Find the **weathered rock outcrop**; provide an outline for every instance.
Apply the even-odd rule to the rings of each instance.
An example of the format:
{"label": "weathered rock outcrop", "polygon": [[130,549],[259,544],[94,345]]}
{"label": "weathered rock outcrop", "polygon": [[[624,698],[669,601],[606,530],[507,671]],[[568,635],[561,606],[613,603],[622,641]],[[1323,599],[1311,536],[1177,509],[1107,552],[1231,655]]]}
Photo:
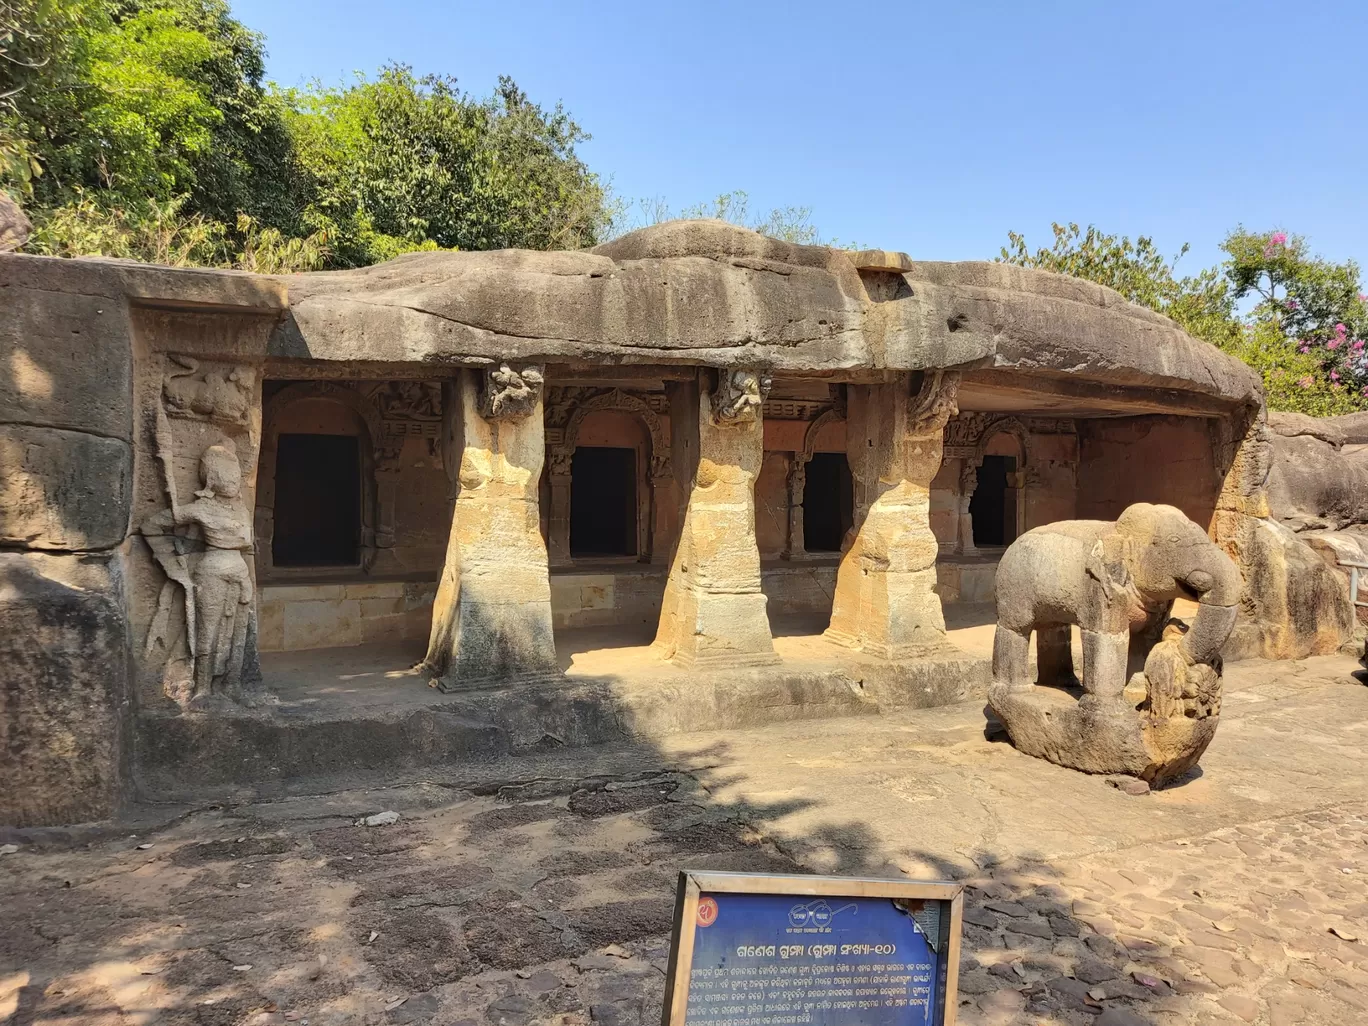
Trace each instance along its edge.
{"label": "weathered rock outcrop", "polygon": [[31,223],[16,201],[0,189],[0,253],[13,251],[23,246],[28,239],[32,229]]}
{"label": "weathered rock outcrop", "polygon": [[118,808],[126,787],[129,672],[129,639],[120,578],[120,560],[114,555],[62,555],[34,552],[0,552],[0,780],[0,824],[34,826],[88,822],[107,818]]}
{"label": "weathered rock outcrop", "polygon": [[[393,541],[396,480],[368,483],[366,467],[394,469],[406,444],[427,440],[426,462],[444,441],[456,508],[429,667],[447,688],[555,672],[547,556],[540,537],[541,471],[551,449],[550,494],[566,498],[574,433],[545,424],[534,384],[571,390],[652,379],[659,409],[634,400],[671,429],[650,434],[671,448],[636,462],[653,501],[687,499],[665,519],[657,552],[673,544],[673,652],[682,663],[773,660],[758,567],[754,494],[767,469],[766,406],[743,428],[731,397],[720,398],[720,423],[691,428],[678,393],[689,383],[744,380],[746,396],[774,375],[798,392],[775,400],[847,422],[847,465],[858,480],[852,541],[842,566],[832,634],[870,660],[905,660],[943,635],[928,509],[954,392],[930,387],[955,381],[987,409],[1044,411],[1074,418],[1164,413],[1243,423],[1263,402],[1258,377],[1240,362],[1101,286],[1004,264],[915,262],[903,254],[789,245],[719,221],[663,223],[585,252],[420,253],[361,270],[278,277],[7,254],[0,258],[0,543],[7,551],[0,614],[6,751],[49,753],[26,765],[0,817],[37,825],[111,815],[127,777],[122,739],[129,713],[186,722],[239,709],[257,676],[256,548],[271,544],[275,507],[257,491],[268,381],[278,397],[304,378],[323,396],[328,379],[435,385],[444,412],[427,418],[446,433],[407,436],[358,411],[361,478],[359,562]],[[1236,547],[1265,516],[1264,475],[1246,474],[1248,488],[1218,510],[1235,524]],[[1154,667],[1169,708],[1189,698],[1175,664]],[[551,556],[569,558],[564,503]],[[447,418],[456,381],[464,382],[460,430]],[[933,391],[942,404],[897,414],[913,397]],[[1205,428],[1187,436],[1197,448],[1226,445]],[[1271,596],[1251,618],[1290,616]],[[713,399],[698,393],[690,416],[711,416]],[[916,422],[885,438],[889,418]],[[674,465],[679,487],[655,489]],[[467,386],[485,374],[478,405]],[[1221,478],[1230,460],[1204,461]]]}
{"label": "weathered rock outcrop", "polygon": [[1269,505],[1273,516],[1293,530],[1338,530],[1353,524],[1368,523],[1368,451],[1346,444],[1345,418],[1317,419],[1298,414],[1269,413],[1269,425],[1273,432],[1271,461],[1268,485]]}
{"label": "weathered rock outcrop", "polygon": [[132,351],[122,304],[43,288],[41,281],[15,281],[3,271],[38,261],[0,256],[0,527],[0,611],[0,780],[0,823],[42,825],[104,819],[115,811],[124,788],[129,681],[128,630],[121,553],[132,509]]}
{"label": "weathered rock outcrop", "polygon": [[1238,623],[1224,652],[1231,659],[1255,657],[1281,659],[1333,653],[1352,637],[1354,619],[1345,578],[1332,569],[1300,536],[1275,519],[1251,520],[1236,542],[1237,557],[1245,578],[1244,602],[1259,610],[1259,621]]}
{"label": "weathered rock outcrop", "polygon": [[[1269,509],[1281,531],[1277,542],[1259,545],[1260,556],[1271,561],[1259,571],[1270,588],[1278,589],[1284,576],[1297,583],[1287,591],[1289,637],[1309,634],[1316,602],[1324,606],[1317,632],[1324,647],[1337,627],[1346,641],[1357,618],[1348,593],[1350,564],[1368,562],[1368,548],[1363,543],[1368,534],[1368,413],[1322,418],[1282,412],[1268,414],[1272,432],[1268,495]],[[1313,560],[1300,551],[1289,561],[1284,557],[1297,548],[1310,548],[1317,558]]]}

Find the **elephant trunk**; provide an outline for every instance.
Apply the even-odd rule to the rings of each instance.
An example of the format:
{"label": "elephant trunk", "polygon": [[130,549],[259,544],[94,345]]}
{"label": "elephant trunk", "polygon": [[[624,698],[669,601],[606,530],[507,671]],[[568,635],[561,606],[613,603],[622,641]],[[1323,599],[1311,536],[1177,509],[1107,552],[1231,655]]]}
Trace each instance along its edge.
{"label": "elephant trunk", "polygon": [[1232,560],[1221,550],[1215,548],[1212,556],[1200,567],[1190,572],[1184,582],[1191,591],[1199,595],[1199,610],[1182,642],[1183,651],[1196,663],[1212,663],[1227,640],[1235,623],[1243,582],[1240,572]]}

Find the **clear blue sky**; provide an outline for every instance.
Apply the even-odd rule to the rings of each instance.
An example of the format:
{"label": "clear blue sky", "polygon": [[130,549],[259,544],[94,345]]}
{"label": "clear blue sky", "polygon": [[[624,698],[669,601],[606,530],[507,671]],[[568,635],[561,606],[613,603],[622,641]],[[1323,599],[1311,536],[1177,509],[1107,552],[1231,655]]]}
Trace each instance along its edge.
{"label": "clear blue sky", "polygon": [[291,86],[315,77],[335,81],[392,60],[456,76],[466,90],[487,95],[502,72],[543,105],[560,101],[593,136],[581,153],[626,198],[663,196],[676,209],[737,188],[750,193],[752,209],[806,204],[823,235],[934,259],[991,258],[1013,228],[1043,246],[1052,220],[1093,223],[1110,232],[1151,235],[1167,251],[1192,243],[1184,268],[1216,262],[1218,241],[1236,224],[1301,232],[1326,257],[1368,259],[1368,0],[1185,0],[1042,0],[861,3],[545,2],[462,3],[433,0],[233,0],[236,16],[266,34],[271,78]]}

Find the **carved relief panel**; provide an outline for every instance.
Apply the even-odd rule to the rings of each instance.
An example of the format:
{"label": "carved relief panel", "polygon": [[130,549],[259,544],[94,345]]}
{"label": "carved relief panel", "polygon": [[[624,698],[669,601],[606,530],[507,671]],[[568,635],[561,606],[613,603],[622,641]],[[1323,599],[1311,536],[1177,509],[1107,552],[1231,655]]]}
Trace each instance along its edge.
{"label": "carved relief panel", "polygon": [[216,698],[237,700],[256,679],[254,583],[249,561],[253,547],[253,522],[244,493],[244,478],[255,466],[252,430],[258,383],[255,367],[168,353],[162,359],[161,385],[153,413],[153,442],[162,502],[136,524],[161,575],[153,611],[142,644],[142,657],[154,664],[165,664],[164,686],[168,696],[183,704]]}

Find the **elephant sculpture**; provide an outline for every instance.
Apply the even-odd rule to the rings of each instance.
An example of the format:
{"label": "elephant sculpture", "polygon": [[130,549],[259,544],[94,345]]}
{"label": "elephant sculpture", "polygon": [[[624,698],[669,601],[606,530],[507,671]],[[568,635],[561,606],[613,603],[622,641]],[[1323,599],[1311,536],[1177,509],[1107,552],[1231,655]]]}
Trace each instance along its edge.
{"label": "elephant sculpture", "polygon": [[[1088,772],[1128,773],[1157,784],[1193,767],[1214,734],[1220,699],[1220,651],[1234,627],[1243,581],[1236,565],[1203,529],[1175,507],[1142,503],[1129,506],[1116,521],[1063,521],[1025,532],[1003,555],[996,577],[998,621],[994,642],[990,703],[1019,750]],[[1196,600],[1199,611],[1188,626],[1169,620],[1175,599]],[[1082,644],[1081,682],[1075,674],[1070,641],[1072,625],[1079,626]],[[1029,641],[1033,630],[1037,638],[1037,681],[1031,679]]]}

